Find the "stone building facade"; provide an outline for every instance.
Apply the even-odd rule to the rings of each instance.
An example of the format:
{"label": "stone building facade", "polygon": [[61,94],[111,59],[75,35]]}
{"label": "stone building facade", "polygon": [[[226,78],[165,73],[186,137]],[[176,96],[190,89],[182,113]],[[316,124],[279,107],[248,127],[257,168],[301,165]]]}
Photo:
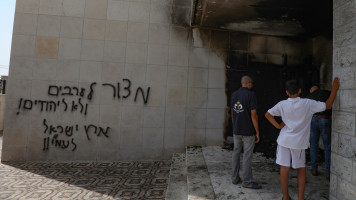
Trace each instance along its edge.
{"label": "stone building facade", "polygon": [[[2,161],[64,160],[145,160],[170,158],[172,153],[184,151],[186,145],[222,145],[225,139],[229,120],[228,108],[229,84],[238,87],[239,80],[232,80],[230,75],[236,72],[240,73],[235,78],[245,73],[251,73],[256,83],[257,93],[265,106],[259,109],[262,128],[269,128],[263,123],[265,110],[278,101],[274,92],[281,94],[283,90],[273,91],[273,87],[280,87],[288,76],[287,65],[293,70],[299,66],[316,65],[306,69],[309,75],[317,65],[317,81],[329,89],[332,76],[340,76],[341,88],[334,106],[332,156],[332,168],[330,199],[354,199],[356,195],[356,160],[355,103],[354,29],[355,9],[356,2],[352,0],[334,0],[334,41],[322,37],[306,38],[297,40],[284,37],[270,36],[212,28],[191,26],[193,6],[193,0],[17,0],[13,34],[2,156]],[[270,152],[276,139],[266,134],[261,136],[264,150]],[[268,75],[272,83],[267,85],[263,75]],[[331,61],[332,47],[334,56]]]}

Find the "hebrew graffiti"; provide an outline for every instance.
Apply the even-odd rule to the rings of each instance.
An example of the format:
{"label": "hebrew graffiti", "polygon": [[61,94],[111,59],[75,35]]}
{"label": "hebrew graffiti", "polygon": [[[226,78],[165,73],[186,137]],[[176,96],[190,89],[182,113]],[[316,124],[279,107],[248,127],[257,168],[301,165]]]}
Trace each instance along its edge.
{"label": "hebrew graffiti", "polygon": [[[99,87],[108,88],[112,91],[112,96],[101,96],[101,98],[110,98],[123,101],[128,101],[130,96],[134,95],[133,101],[137,103],[137,100],[142,99],[144,104],[148,103],[150,92],[150,87],[145,88],[141,87],[134,88],[130,79],[122,79],[121,81],[114,83],[103,83],[98,85],[96,82],[92,82],[89,86],[89,88],[66,85],[49,85],[47,91],[48,96],[51,97],[51,100],[41,99],[33,99],[19,98],[16,115],[34,110],[51,114],[58,112],[63,112],[78,113],[84,116],[88,116],[88,107],[93,99]],[[78,134],[85,133],[85,137],[89,142],[94,137],[98,137],[109,138],[110,134],[110,127],[103,127],[93,124],[80,125],[76,124],[72,125],[51,124],[48,119],[43,119],[42,122],[44,138],[43,139],[43,151],[47,151],[52,148],[67,149],[73,151],[79,148],[76,141]]]}

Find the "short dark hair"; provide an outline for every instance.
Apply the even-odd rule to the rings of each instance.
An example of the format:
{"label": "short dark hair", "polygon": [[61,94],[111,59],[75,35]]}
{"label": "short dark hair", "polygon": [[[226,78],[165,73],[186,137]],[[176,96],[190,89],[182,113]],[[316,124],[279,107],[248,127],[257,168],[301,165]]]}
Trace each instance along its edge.
{"label": "short dark hair", "polygon": [[286,90],[292,95],[297,94],[300,88],[297,80],[288,80],[285,85],[286,86]]}

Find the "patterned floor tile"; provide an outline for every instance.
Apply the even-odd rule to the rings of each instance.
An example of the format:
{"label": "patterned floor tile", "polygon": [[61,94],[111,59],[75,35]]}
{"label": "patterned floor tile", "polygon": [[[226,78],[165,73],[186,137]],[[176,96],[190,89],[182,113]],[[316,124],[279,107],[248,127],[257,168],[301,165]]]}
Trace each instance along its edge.
{"label": "patterned floor tile", "polygon": [[86,199],[94,200],[98,199],[102,200],[129,199],[149,199],[164,200],[168,181],[170,166],[170,161],[153,161],[151,162],[88,162],[64,163],[42,162],[12,163],[0,163],[0,199],[23,199],[30,200],[34,199],[39,200]]}

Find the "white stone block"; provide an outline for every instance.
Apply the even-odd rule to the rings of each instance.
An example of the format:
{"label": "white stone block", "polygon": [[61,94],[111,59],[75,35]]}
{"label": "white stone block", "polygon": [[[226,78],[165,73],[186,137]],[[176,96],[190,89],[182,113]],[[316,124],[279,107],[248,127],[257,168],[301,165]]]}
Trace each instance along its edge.
{"label": "white stone block", "polygon": [[9,79],[8,84],[8,91],[10,91],[7,95],[7,99],[14,99],[19,100],[20,98],[24,98],[29,99],[31,96],[31,80],[21,80]]}
{"label": "white stone block", "polygon": [[342,179],[346,180],[350,182],[352,178],[352,160],[349,159],[341,156],[337,154],[332,153],[331,156],[331,161],[332,159],[331,166],[331,170],[333,173],[334,174]]}
{"label": "white stone block", "polygon": [[171,28],[170,39],[170,44],[172,45],[176,45],[185,46],[189,45],[190,37],[189,33],[189,29],[185,27],[176,26],[172,26]]}
{"label": "white stone block", "polygon": [[223,129],[225,125],[225,109],[207,109],[207,119],[206,128],[211,129]]}
{"label": "white stone block", "polygon": [[186,67],[181,67],[169,66],[168,69],[167,81],[167,85],[172,86],[187,86],[188,82],[188,68]]}
{"label": "white stone block", "polygon": [[198,67],[208,68],[209,66],[209,53],[210,53],[207,49],[203,48],[192,48],[189,55],[189,66]]}
{"label": "white stone block", "polygon": [[63,0],[40,0],[39,10],[39,14],[57,15],[61,15],[62,11],[62,4]]}
{"label": "white stone block", "polygon": [[121,82],[124,77],[125,77],[124,72],[125,74],[125,67],[124,63],[106,62],[103,63],[102,76],[102,81],[110,82],[114,83]]}
{"label": "white stone block", "polygon": [[129,17],[129,2],[125,1],[112,0],[108,0],[107,19],[114,20],[128,21]]}
{"label": "white stone block", "polygon": [[167,65],[168,62],[169,46],[165,45],[161,45],[149,44],[148,47],[148,64],[166,65]]}
{"label": "white stone block", "polygon": [[225,88],[225,84],[226,80],[225,70],[223,69],[209,69],[208,87],[209,88]]}
{"label": "white stone block", "polygon": [[102,64],[101,62],[87,61],[81,61],[80,72],[80,81],[85,82],[100,82],[101,80]]}
{"label": "white stone block", "polygon": [[34,59],[32,58],[13,57],[12,57],[10,61],[9,74],[10,75],[12,79],[32,79],[32,73],[34,66]]}
{"label": "white stone block", "polygon": [[47,36],[58,37],[60,32],[60,17],[58,16],[43,15],[39,15],[38,18],[38,24],[37,31],[37,35],[43,36]]}
{"label": "white stone block", "polygon": [[191,129],[205,129],[207,120],[207,113],[206,109],[200,109],[190,108],[186,110],[186,117],[185,115],[186,123],[186,128]]}
{"label": "white stone block", "polygon": [[62,15],[65,16],[82,17],[84,17],[85,9],[85,0],[63,0],[63,11]]}
{"label": "white stone block", "polygon": [[40,1],[41,0],[17,0],[16,3],[16,12],[27,13],[38,14],[39,7]]}
{"label": "white stone block", "polygon": [[189,54],[189,49],[188,47],[180,46],[172,46],[172,44],[169,48],[169,58],[168,63],[169,65],[178,66],[188,66]]}
{"label": "white stone block", "polygon": [[82,40],[80,39],[61,38],[60,38],[59,45],[59,58],[64,59],[75,59],[80,60],[81,56],[81,54]]}
{"label": "white stone block", "polygon": [[161,24],[155,24],[151,23],[149,27],[149,43],[156,44],[168,44],[169,42],[170,33],[170,29],[169,25]]}
{"label": "white stone block", "polygon": [[[87,111],[87,115],[83,116],[80,117],[80,119],[81,123],[86,125],[95,124],[99,124],[100,122],[100,105],[96,105],[90,104],[89,103]],[[84,131],[83,134],[85,134]]]}
{"label": "white stone block", "polygon": [[207,88],[208,86],[208,82],[209,70],[204,68],[190,68],[189,71],[188,86],[191,87]]}
{"label": "white stone block", "polygon": [[206,145],[209,146],[219,146],[223,145],[224,136],[223,135],[223,129],[206,129]]}
{"label": "white stone block", "polygon": [[329,193],[332,195],[337,196],[338,179],[338,177],[336,175],[332,174],[331,173],[330,182]]}
{"label": "white stone block", "polygon": [[172,0],[151,0],[151,4],[156,4],[171,5],[172,4]]}
{"label": "white stone block", "polygon": [[129,5],[129,21],[142,22],[149,22],[150,12],[150,4],[145,2],[130,2]]}
{"label": "white stone block", "polygon": [[38,80],[55,80],[56,75],[56,71],[58,63],[56,59],[42,59],[38,58],[40,59],[36,59],[35,64],[33,70],[33,79]]}
{"label": "white stone block", "polygon": [[335,69],[345,67],[349,67],[353,66],[356,62],[356,55],[352,52],[355,52],[356,50],[356,45],[354,44],[350,44],[352,45],[344,46],[343,46],[339,48],[334,48],[333,61],[333,68]]}
{"label": "white stone block", "polygon": [[226,65],[225,66],[226,58],[226,52],[224,51],[219,52],[215,52],[211,51],[209,57],[209,68],[220,69],[225,69]]}
{"label": "white stone block", "polygon": [[[143,149],[145,150],[151,151],[156,149],[161,150],[163,150],[164,144],[164,129],[162,128],[143,128]],[[148,152],[148,154],[152,154],[150,153]]]}
{"label": "white stone block", "polygon": [[207,107],[210,108],[225,108],[225,107],[227,103],[226,98],[225,89],[208,89],[208,103]]}
{"label": "white stone block", "polygon": [[137,44],[132,43],[128,43],[126,49],[126,62],[129,63],[146,64],[147,62],[147,53],[148,49],[147,44],[141,44],[135,43]]}
{"label": "white stone block", "polygon": [[333,47],[335,48],[339,48],[341,47],[350,45],[355,43],[356,41],[355,33],[356,27],[356,22],[353,21],[353,22],[343,25],[342,28],[335,28],[333,33]]}
{"label": "white stone block", "polygon": [[122,127],[142,127],[143,121],[143,107],[133,106],[124,106],[122,110],[122,114],[121,119],[122,117],[121,123]]}
{"label": "white stone block", "polygon": [[[56,81],[54,80],[32,80],[31,89],[31,94],[32,100],[42,100],[55,101],[59,101],[57,100],[59,99],[54,96],[49,96],[48,93],[48,87],[51,85],[56,85]],[[40,110],[40,106],[39,104],[36,108],[34,105],[33,109],[34,107],[33,111],[38,111]],[[56,119],[57,121],[57,118],[53,118]],[[47,114],[46,112],[45,114]],[[45,108],[44,109],[45,111]],[[49,116],[49,113],[48,114]]]}
{"label": "white stone block", "polygon": [[147,66],[144,64],[125,64],[125,78],[126,78],[130,80],[132,84],[145,84],[146,82],[146,76]]}
{"label": "white stone block", "polygon": [[149,27],[148,23],[133,22],[129,22],[128,24],[128,28],[127,41],[133,43],[147,43],[148,41],[148,33]]}
{"label": "white stone block", "polygon": [[344,157],[349,158],[354,158],[356,155],[356,145],[353,144],[356,144],[356,137],[351,136],[343,134],[339,134],[339,143],[338,154]]}
{"label": "white stone block", "polygon": [[356,186],[352,184],[348,181],[346,181],[343,179],[339,179],[338,193],[337,196],[338,199],[347,200],[354,200],[356,196]]}
{"label": "white stone block", "polygon": [[74,38],[82,38],[83,36],[83,29],[84,21],[82,18],[70,17],[61,17],[61,26],[60,35],[61,37]]}
{"label": "white stone block", "polygon": [[34,36],[17,35],[13,35],[12,39],[11,56],[24,56],[33,57],[35,54],[35,45],[36,41]]}
{"label": "white stone block", "polygon": [[77,81],[79,78],[79,71],[81,64],[82,63],[78,60],[60,60],[58,63],[58,68],[57,66],[56,74],[57,80],[68,81]]}
{"label": "white stone block", "polygon": [[164,146],[166,150],[171,149],[183,149],[185,146],[185,129],[179,128],[167,128],[165,129],[164,142]]}
{"label": "white stone block", "polygon": [[[117,125],[120,125],[121,107],[117,105],[100,105],[100,124],[104,126],[106,126],[113,127]],[[110,132],[112,132],[111,129]]]}
{"label": "white stone block", "polygon": [[166,87],[164,86],[160,86],[156,85],[156,86],[150,88],[150,94],[148,100],[147,106],[165,106],[166,102],[165,98],[166,96]]}
{"label": "white stone block", "polygon": [[101,61],[103,60],[104,48],[104,41],[94,40],[83,40],[82,43],[81,59],[86,60]]}
{"label": "white stone block", "polygon": [[86,0],[85,12],[85,16],[86,18],[99,19],[105,19],[107,18],[108,0]]}
{"label": "white stone block", "polygon": [[128,28],[127,22],[123,21],[113,20],[107,20],[106,23],[106,27],[105,40],[118,41],[122,41],[120,42],[126,41],[127,36],[127,32]]}
{"label": "white stone block", "polygon": [[339,145],[339,133],[335,132],[332,132],[331,137],[331,151],[335,153],[338,153]]}
{"label": "white stone block", "polygon": [[188,88],[187,106],[190,108],[206,108],[208,99],[208,90],[203,88]]}
{"label": "white stone block", "polygon": [[106,22],[105,20],[89,19],[85,19],[84,21],[83,34],[83,38],[85,39],[89,39],[104,40],[105,36],[105,32]]}
{"label": "white stone block", "polygon": [[36,34],[37,22],[38,15],[36,14],[19,13],[15,13],[14,23],[13,32],[14,34],[29,35],[34,35]]}
{"label": "white stone block", "polygon": [[188,129],[190,128],[186,129],[185,138],[185,143],[187,146],[198,145],[205,146],[206,144],[206,142],[205,129]]}
{"label": "white stone block", "polygon": [[120,139],[120,148],[136,149],[137,147],[138,149],[142,148],[142,128],[137,127],[133,126],[123,126],[122,128],[121,126]]}
{"label": "white stone block", "polygon": [[109,41],[105,41],[104,54],[104,61],[115,62],[125,62],[126,52],[126,43]]}
{"label": "white stone block", "polygon": [[332,129],[338,132],[353,136],[355,136],[355,114],[343,112],[335,112],[334,110],[333,115],[333,121]]}
{"label": "white stone block", "polygon": [[144,160],[144,153],[142,147],[142,145],[138,146],[139,145],[134,145],[138,147],[134,148],[130,147],[120,148],[118,155],[117,160],[127,161],[138,160]]}
{"label": "white stone block", "polygon": [[181,107],[186,105],[186,102],[187,88],[183,87],[170,87],[168,88],[167,89],[167,97],[166,102],[167,106],[179,106]]}
{"label": "white stone block", "polygon": [[340,82],[342,82],[342,84],[340,84],[340,89],[355,89],[356,85],[355,76],[356,78],[356,71],[354,67],[344,67],[340,68],[335,68],[333,71],[333,75],[334,77],[338,77],[340,78]]}
{"label": "white stone block", "polygon": [[167,68],[166,66],[154,65],[148,65],[147,68],[147,72],[146,81],[147,85],[153,86],[154,85],[166,85],[167,79]]}
{"label": "white stone block", "polygon": [[149,128],[162,128],[164,127],[165,109],[166,108],[160,107],[145,107],[144,110],[144,127]]}
{"label": "white stone block", "polygon": [[[168,128],[177,128],[177,129],[185,127],[185,108],[170,107],[166,107],[165,118],[165,127]],[[184,132],[184,131],[183,130],[182,136],[183,138]]]}
{"label": "white stone block", "polygon": [[170,5],[156,4],[151,4],[150,13],[150,23],[168,24],[172,23],[171,22],[171,17],[170,10],[171,6]]}

